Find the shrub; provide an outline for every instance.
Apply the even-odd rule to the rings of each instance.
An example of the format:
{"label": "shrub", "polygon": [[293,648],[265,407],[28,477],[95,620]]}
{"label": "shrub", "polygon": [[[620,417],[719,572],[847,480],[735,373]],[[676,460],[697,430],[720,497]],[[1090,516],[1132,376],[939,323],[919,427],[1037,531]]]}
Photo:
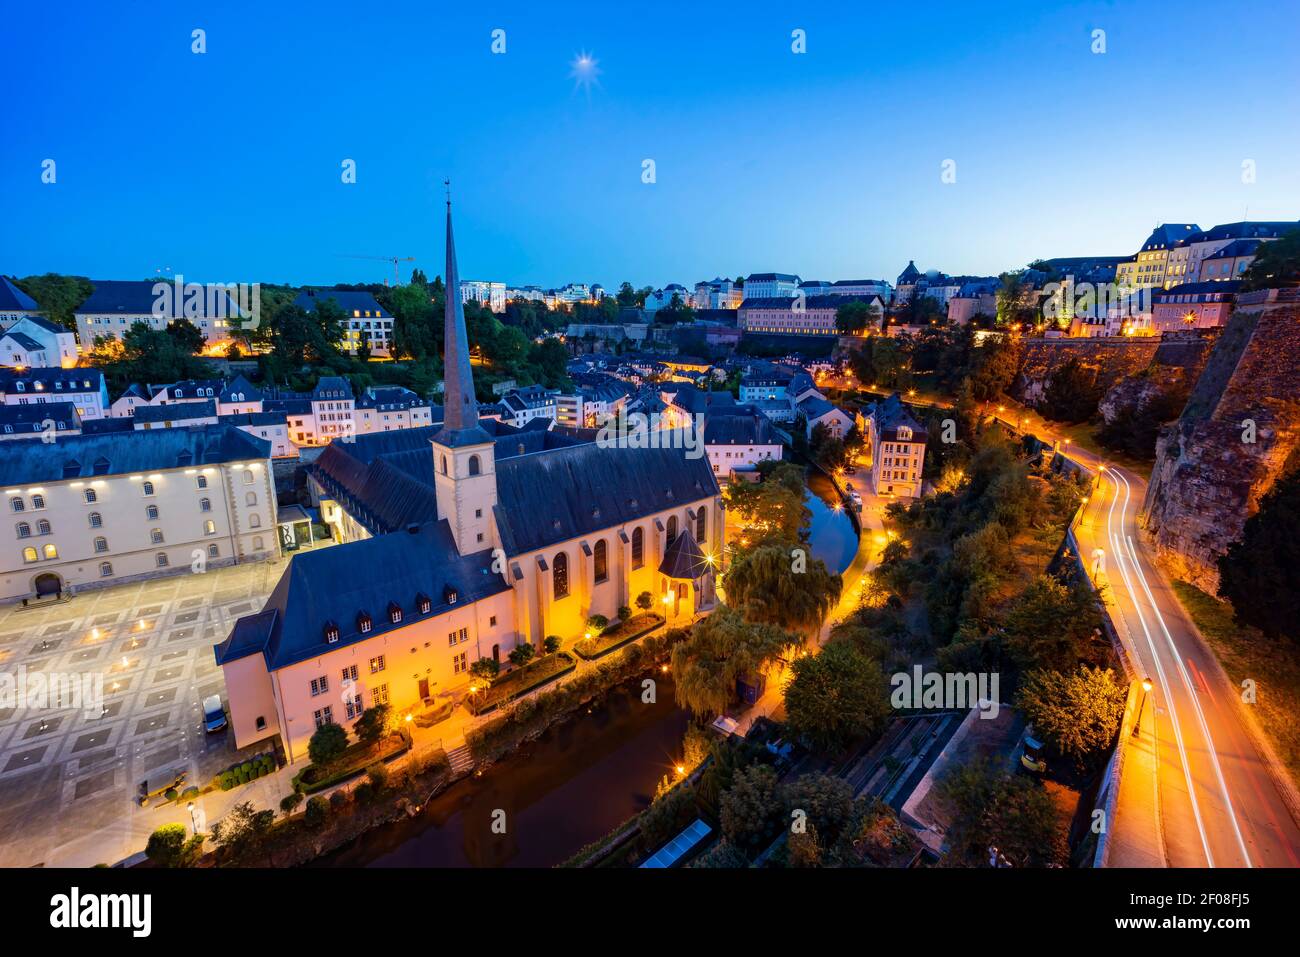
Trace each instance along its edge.
{"label": "shrub", "polygon": [[376,792],[382,792],[388,784],[389,780],[389,770],[387,766],[381,762],[377,762],[366,769],[366,773],[370,783]]}
{"label": "shrub", "polygon": [[281,799],[280,806],[280,810],[287,816],[291,815],[303,801],[303,795],[299,792],[293,792]]}
{"label": "shrub", "polygon": [[162,867],[175,867],[180,865],[183,847],[186,841],[186,829],[183,824],[175,823],[162,825],[151,834],[148,840],[145,851],[147,858],[156,865]]}
{"label": "shrub", "polygon": [[617,610],[617,616],[620,621],[627,621],[631,616],[632,612],[630,606],[622,605]]}
{"label": "shrub", "polygon": [[174,788],[168,788],[164,793],[164,798],[169,801],[176,801],[179,796],[179,792]]}
{"label": "shrub", "polygon": [[548,635],[544,640],[543,645],[544,651],[548,654],[552,654],[559,650],[563,640],[558,635]]}
{"label": "shrub", "polygon": [[319,766],[326,766],[341,755],[347,748],[347,732],[338,724],[331,722],[323,725],[313,734],[310,740],[308,749],[311,762]]}
{"label": "shrub", "polygon": [[602,615],[596,614],[589,617],[587,621],[587,628],[595,635],[599,635],[608,626],[609,622],[608,618]]}
{"label": "shrub", "polygon": [[396,719],[389,705],[385,704],[377,704],[365,710],[355,724],[353,729],[359,740],[374,744],[396,729]]}
{"label": "shrub", "polygon": [[335,810],[340,810],[347,804],[349,797],[345,790],[336,790],[330,795],[329,802],[331,808]]}
{"label": "shrub", "polygon": [[509,658],[512,664],[516,666],[521,666],[527,663],[534,657],[535,649],[531,644],[523,643],[514,648],[509,654]]}
{"label": "shrub", "polygon": [[376,795],[376,789],[370,781],[366,780],[357,785],[354,791],[354,796],[359,803],[367,803]]}
{"label": "shrub", "polygon": [[304,819],[307,826],[313,829],[318,829],[323,825],[329,814],[330,804],[324,797],[318,795],[312,797],[307,800]]}
{"label": "shrub", "polygon": [[188,786],[181,793],[181,799],[187,801],[191,800],[198,797],[200,793],[199,788],[192,786]]}
{"label": "shrub", "polygon": [[649,591],[644,591],[637,596],[635,603],[637,607],[643,610],[648,610],[653,606],[654,602],[653,597]]}

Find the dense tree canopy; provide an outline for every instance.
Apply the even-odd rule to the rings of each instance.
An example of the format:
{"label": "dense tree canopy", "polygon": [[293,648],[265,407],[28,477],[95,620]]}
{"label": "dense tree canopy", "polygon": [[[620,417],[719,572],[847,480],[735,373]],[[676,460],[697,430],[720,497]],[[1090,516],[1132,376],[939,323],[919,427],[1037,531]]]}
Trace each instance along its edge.
{"label": "dense tree canopy", "polygon": [[1253,625],[1269,636],[1300,640],[1300,468],[1295,468],[1287,477],[1280,479],[1260,501],[1258,511],[1246,521],[1241,539],[1230,546],[1218,565],[1220,576],[1219,595],[1231,601],[1238,621]]}

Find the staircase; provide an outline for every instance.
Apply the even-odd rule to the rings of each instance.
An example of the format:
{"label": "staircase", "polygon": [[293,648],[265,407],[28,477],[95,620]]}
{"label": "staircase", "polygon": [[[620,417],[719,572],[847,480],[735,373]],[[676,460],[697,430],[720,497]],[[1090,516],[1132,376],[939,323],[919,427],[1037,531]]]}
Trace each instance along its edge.
{"label": "staircase", "polygon": [[458,775],[465,773],[472,769],[474,765],[474,760],[468,744],[446,752],[447,757],[452,773]]}

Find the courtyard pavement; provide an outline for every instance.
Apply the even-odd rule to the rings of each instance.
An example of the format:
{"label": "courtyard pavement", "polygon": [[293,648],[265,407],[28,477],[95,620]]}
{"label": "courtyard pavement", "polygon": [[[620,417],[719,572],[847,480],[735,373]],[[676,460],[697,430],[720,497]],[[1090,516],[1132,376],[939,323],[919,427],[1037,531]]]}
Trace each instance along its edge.
{"label": "courtyard pavement", "polygon": [[[287,563],[283,560],[216,569],[86,592],[65,602],[26,610],[17,605],[0,606],[0,671],[13,676],[22,673],[103,674],[103,714],[71,709],[0,707],[0,866],[87,866],[112,864],[142,850],[150,832],[166,822],[192,823],[185,804],[154,799],[143,809],[136,800],[141,780],[158,781],[177,770],[186,772],[186,784],[204,788],[215,774],[241,758],[228,731],[208,736],[202,727],[201,700],[216,693],[227,703],[223,677],[211,650],[238,617],[259,611]],[[289,789],[287,769],[228,792],[214,791],[195,802],[200,825],[217,820],[234,803],[248,799],[273,808]]]}

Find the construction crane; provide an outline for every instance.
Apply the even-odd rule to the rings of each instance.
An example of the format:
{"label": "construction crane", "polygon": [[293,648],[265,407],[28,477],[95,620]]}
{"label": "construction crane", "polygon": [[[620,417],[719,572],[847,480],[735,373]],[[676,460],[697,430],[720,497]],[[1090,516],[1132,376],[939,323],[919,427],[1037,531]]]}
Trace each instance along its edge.
{"label": "construction crane", "polygon": [[[344,258],[363,259],[367,260],[392,262],[394,270],[394,286],[400,285],[399,262],[411,262],[415,261],[415,257],[381,257],[361,255],[345,255]],[[384,284],[387,285],[387,279]]]}

